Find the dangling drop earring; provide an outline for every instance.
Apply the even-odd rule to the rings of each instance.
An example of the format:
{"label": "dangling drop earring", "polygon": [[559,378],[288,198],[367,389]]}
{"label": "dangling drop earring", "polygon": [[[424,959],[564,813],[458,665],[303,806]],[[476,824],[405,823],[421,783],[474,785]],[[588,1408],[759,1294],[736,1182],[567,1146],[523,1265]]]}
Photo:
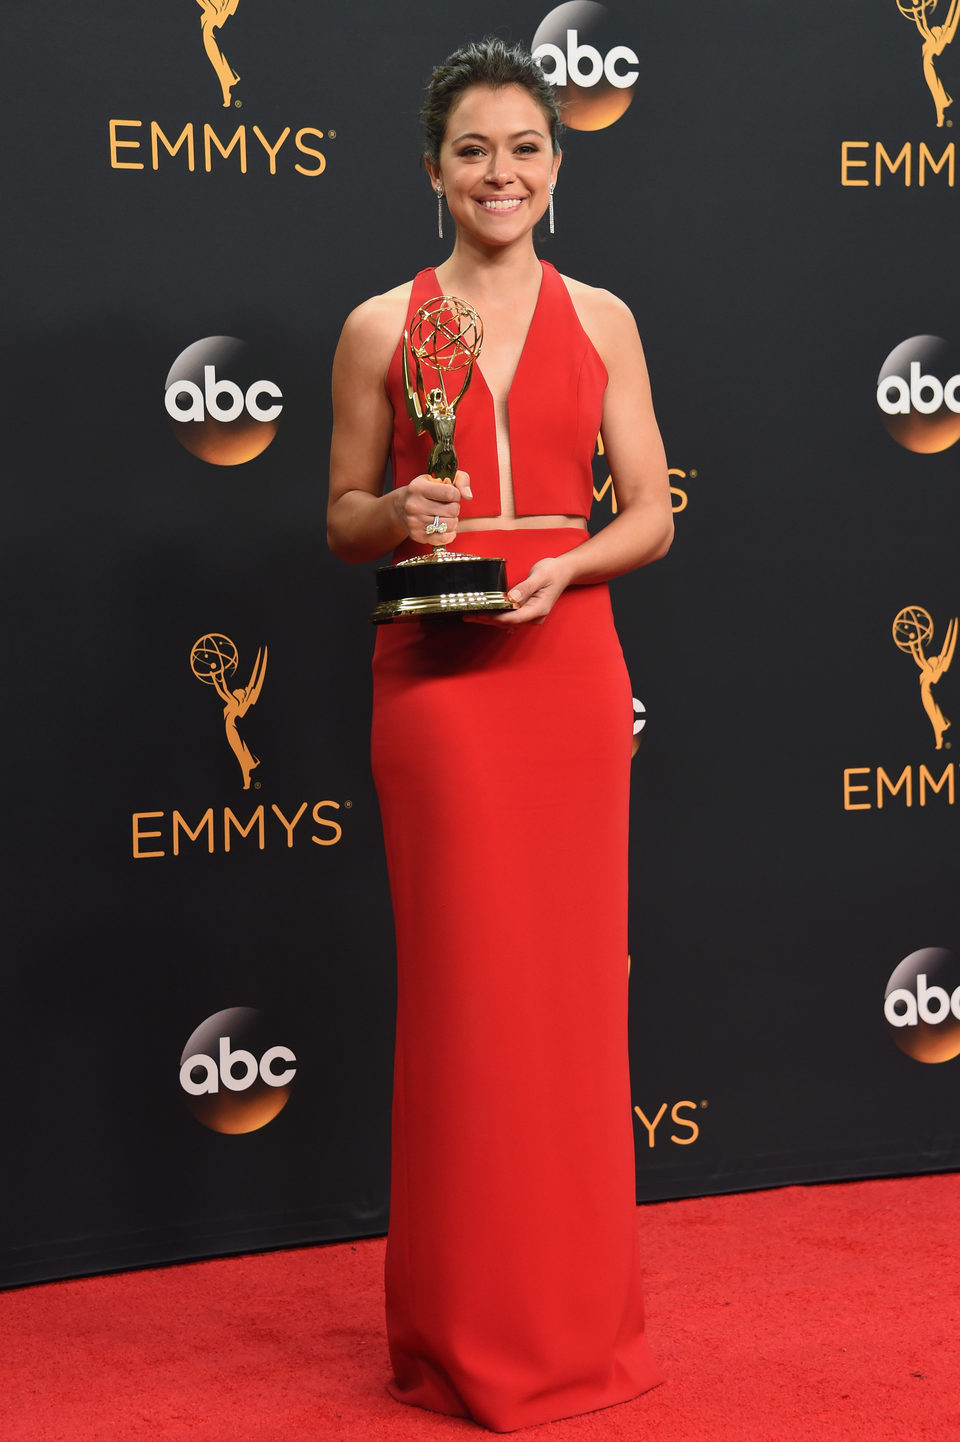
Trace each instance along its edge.
{"label": "dangling drop earring", "polygon": [[549,231],[552,236],[555,232],[554,195],[555,183],[551,182],[549,188]]}
{"label": "dangling drop earring", "polygon": [[437,203],[437,211],[438,233],[439,238],[443,239],[443,220],[442,199],[445,193],[441,182],[436,185]]}

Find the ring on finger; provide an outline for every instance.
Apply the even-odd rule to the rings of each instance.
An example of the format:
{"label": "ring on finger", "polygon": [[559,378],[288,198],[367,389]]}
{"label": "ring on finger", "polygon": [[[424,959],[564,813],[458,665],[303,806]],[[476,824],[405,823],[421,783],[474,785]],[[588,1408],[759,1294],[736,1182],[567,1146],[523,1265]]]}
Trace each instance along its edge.
{"label": "ring on finger", "polygon": [[442,534],[446,532],[447,528],[447,523],[437,514],[431,523],[425,527],[425,532],[427,535]]}

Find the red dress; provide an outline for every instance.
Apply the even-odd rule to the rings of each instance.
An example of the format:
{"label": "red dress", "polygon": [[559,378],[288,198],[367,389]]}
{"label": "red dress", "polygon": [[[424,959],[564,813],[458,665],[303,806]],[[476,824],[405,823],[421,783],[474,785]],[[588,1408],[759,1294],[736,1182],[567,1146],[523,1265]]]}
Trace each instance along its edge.
{"label": "red dress", "polygon": [[[464,1415],[498,1432],[578,1414],[632,1398],[661,1380],[646,1344],[637,1252],[634,1159],[627,1045],[627,846],[632,697],[605,584],[568,588],[544,624],[505,629],[453,619],[406,621],[379,627],[374,662],[373,764],[382,813],[397,937],[398,993],[390,1228],[386,1263],[387,1319],[396,1398],[444,1413]],[[541,475],[528,484],[516,461],[517,420],[527,389],[562,384],[571,367],[571,336],[580,344],[582,408],[600,413],[606,372],[581,329],[561,277],[545,265],[540,297],[511,394],[511,442],[517,510],[528,501],[543,514]],[[534,561],[581,545],[586,533],[573,529],[466,532],[456,548],[507,558],[510,584],[525,577]],[[488,391],[475,372],[471,426],[457,427],[457,449],[490,515],[490,495],[464,437],[494,419]],[[579,500],[549,506],[550,514],[588,512],[594,420],[567,416],[564,423],[581,428]],[[412,434],[392,366],[389,384],[397,417],[394,464]],[[409,313],[440,290],[432,271],[416,280]]]}

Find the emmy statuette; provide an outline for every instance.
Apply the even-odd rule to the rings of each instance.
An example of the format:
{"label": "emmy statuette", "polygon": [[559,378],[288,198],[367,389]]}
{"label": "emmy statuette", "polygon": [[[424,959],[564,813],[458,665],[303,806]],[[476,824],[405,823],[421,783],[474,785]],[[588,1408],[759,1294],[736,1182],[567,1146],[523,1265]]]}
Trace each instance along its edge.
{"label": "emmy statuette", "polygon": [[[433,442],[425,470],[434,478],[452,482],[459,465],[453,442],[457,407],[469,385],[482,344],[483,328],[477,312],[465,302],[453,296],[432,298],[415,313],[409,331],[404,331],[402,354],[407,413],[418,435],[427,432]],[[505,560],[447,551],[443,539],[435,540],[432,553],[380,568],[377,573],[378,604],[370,617],[374,624],[402,619],[512,611],[514,605],[507,596]],[[449,376],[464,371],[463,382],[453,399],[448,399]],[[428,388],[424,380],[424,367],[437,383]],[[415,381],[411,380],[409,354],[415,361]]]}

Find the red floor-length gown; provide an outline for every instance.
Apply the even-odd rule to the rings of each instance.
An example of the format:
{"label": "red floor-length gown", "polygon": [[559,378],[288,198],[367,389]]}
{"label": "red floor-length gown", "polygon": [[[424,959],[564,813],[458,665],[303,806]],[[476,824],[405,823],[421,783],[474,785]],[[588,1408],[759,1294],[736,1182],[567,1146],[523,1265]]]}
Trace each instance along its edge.
{"label": "red floor-length gown", "polygon": [[[568,588],[544,624],[502,629],[453,619],[405,621],[379,627],[374,665],[373,762],[382,813],[397,935],[398,1003],[390,1228],[386,1268],[388,1333],[394,1370],[393,1396],[440,1412],[467,1416],[498,1432],[589,1411],[633,1397],[661,1380],[646,1344],[637,1252],[633,1139],[627,1051],[627,854],[631,692],[604,584]],[[510,434],[518,514],[586,514],[591,493],[590,462],[606,376],[554,269],[545,265],[540,297],[510,396]],[[457,549],[507,557],[510,583],[524,578],[534,561],[582,543],[582,530],[514,530],[465,533]],[[553,458],[547,492],[557,503],[545,508],[542,482],[516,463],[537,445],[522,417],[542,405],[539,389],[561,371],[574,389],[573,407],[554,384],[559,449],[577,464]],[[476,515],[500,508],[476,468],[493,421],[489,392],[475,373],[467,424],[458,419],[457,447],[471,475]],[[424,468],[403,409],[396,357],[389,382],[397,416],[393,462],[398,485]],[[415,281],[409,314],[440,289],[431,270]],[[570,508],[575,470],[580,499]]]}

